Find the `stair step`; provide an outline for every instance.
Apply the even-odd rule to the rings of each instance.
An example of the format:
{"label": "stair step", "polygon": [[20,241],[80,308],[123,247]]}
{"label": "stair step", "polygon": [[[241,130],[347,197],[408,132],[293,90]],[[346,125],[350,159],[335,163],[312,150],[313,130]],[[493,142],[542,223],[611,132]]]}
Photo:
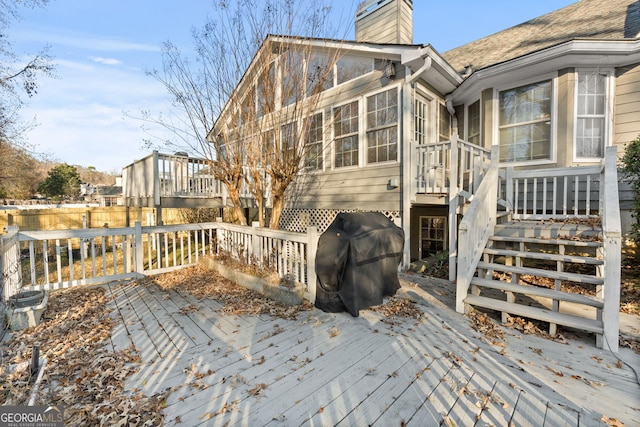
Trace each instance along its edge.
{"label": "stair step", "polygon": [[471,305],[495,310],[551,323],[602,334],[604,329],[602,321],[556,312],[550,310],[514,303],[468,294],[463,302]]}
{"label": "stair step", "polygon": [[489,248],[485,248],[484,253],[492,255],[498,255],[531,259],[535,259],[553,261],[558,261],[570,263],[598,265],[603,265],[604,261],[603,260],[591,257],[578,256],[554,254],[542,253],[538,252],[518,251],[502,249]]}
{"label": "stair step", "polygon": [[507,282],[473,277],[470,284],[482,287],[528,295],[543,297],[551,299],[586,305],[598,308],[604,308],[604,303],[601,299],[585,295],[565,292],[541,287],[520,285]]}
{"label": "stair step", "polygon": [[583,241],[579,240],[557,239],[547,239],[528,237],[520,237],[502,236],[494,235],[488,238],[492,241],[513,242],[518,243],[520,242],[536,244],[559,245],[582,247],[601,247],[603,246],[602,242],[596,241]]}
{"label": "stair step", "polygon": [[526,274],[553,279],[564,280],[579,283],[583,283],[597,285],[604,285],[604,279],[600,277],[566,272],[560,272],[553,270],[548,270],[526,267],[508,266],[501,264],[489,263],[481,261],[477,263],[477,268],[491,270],[521,274]]}
{"label": "stair step", "polygon": [[594,237],[603,235],[601,227],[596,227],[589,225],[568,223],[549,221],[524,221],[514,221],[495,225],[495,234],[505,236],[519,237],[556,238],[563,236],[575,236]]}

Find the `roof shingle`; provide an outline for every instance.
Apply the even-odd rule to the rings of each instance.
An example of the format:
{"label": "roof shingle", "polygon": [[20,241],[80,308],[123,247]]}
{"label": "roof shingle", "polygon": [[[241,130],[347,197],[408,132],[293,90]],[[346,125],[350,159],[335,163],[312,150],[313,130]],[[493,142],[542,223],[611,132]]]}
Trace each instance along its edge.
{"label": "roof shingle", "polygon": [[445,52],[442,56],[460,73],[469,63],[474,70],[514,58],[574,39],[636,39],[640,32],[640,0],[581,0],[564,8],[533,19],[513,27]]}

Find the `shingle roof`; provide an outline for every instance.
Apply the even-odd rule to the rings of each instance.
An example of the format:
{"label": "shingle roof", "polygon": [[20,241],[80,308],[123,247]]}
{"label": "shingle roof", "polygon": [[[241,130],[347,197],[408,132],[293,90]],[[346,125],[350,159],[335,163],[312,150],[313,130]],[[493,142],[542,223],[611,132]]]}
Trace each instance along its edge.
{"label": "shingle roof", "polygon": [[640,32],[640,1],[634,0],[581,0],[566,7],[520,24],[516,26],[445,52],[442,56],[460,73],[469,64],[475,69],[501,62],[574,39],[636,39]]}

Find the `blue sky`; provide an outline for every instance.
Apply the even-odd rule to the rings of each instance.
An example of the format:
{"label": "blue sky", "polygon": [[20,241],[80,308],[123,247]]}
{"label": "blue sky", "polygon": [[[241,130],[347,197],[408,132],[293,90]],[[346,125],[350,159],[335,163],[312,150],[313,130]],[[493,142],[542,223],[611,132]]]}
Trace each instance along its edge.
{"label": "blue sky", "polygon": [[[21,112],[26,120],[35,118],[38,126],[28,134],[28,140],[40,152],[48,152],[56,160],[84,166],[93,166],[102,171],[120,172],[121,168],[149,154],[141,142],[148,137],[141,129],[142,122],[126,116],[123,112],[137,113],[141,109],[164,114],[169,112],[166,92],[155,80],[145,75],[144,70],[159,66],[161,59],[160,49],[163,41],[170,40],[186,51],[191,47],[190,28],[201,26],[212,12],[211,0],[116,0],[102,1],[80,0],[51,0],[44,9],[21,9],[22,20],[13,24],[9,30],[9,36],[17,53],[35,53],[46,44],[50,45],[58,79],[41,79],[38,93]],[[414,44],[429,43],[442,52],[571,4],[575,0],[458,0],[454,2],[427,0],[414,0]],[[335,12],[342,22],[351,15],[358,1],[333,0]],[[153,132],[160,135],[163,130],[157,129]],[[352,30],[346,38],[354,38]]]}

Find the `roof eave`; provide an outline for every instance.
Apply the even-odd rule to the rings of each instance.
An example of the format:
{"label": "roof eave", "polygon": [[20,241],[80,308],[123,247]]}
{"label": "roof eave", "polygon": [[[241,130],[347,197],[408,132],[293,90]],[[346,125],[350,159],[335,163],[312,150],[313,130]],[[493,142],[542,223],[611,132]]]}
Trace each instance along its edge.
{"label": "roof eave", "polygon": [[593,66],[608,67],[612,68],[640,62],[640,39],[598,40],[575,39],[557,45],[476,70],[460,84],[453,94],[453,101],[457,104],[469,101],[482,89],[496,86],[500,81],[504,81],[504,75],[518,72],[518,79],[526,79],[529,74],[535,75],[570,67]]}

